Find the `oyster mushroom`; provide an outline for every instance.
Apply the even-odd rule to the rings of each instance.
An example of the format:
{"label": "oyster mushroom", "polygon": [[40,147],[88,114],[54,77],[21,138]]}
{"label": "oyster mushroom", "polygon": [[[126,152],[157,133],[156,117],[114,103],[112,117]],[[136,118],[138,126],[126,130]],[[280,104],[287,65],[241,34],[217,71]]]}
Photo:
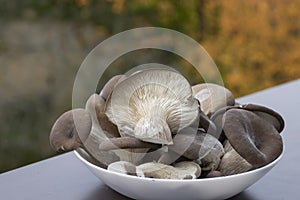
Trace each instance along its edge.
{"label": "oyster mushroom", "polygon": [[[87,100],[85,109],[74,109],[67,112],[57,119],[51,130],[50,137],[50,145],[57,151],[68,151],[77,149],[79,153],[87,157],[85,153],[87,153],[103,166],[106,167],[107,165],[120,159],[114,152],[103,151],[99,150],[99,145],[100,143],[113,137],[120,137],[117,127],[108,119],[104,112],[105,105],[105,101],[112,92],[116,84],[126,76],[123,75],[118,75],[111,78],[104,86],[100,93],[101,95],[94,94]],[[83,148],[85,152],[78,150],[79,147]]]}
{"label": "oyster mushroom", "polygon": [[243,109],[248,110],[253,112],[271,124],[276,128],[279,133],[280,133],[283,131],[285,123],[281,115],[273,110],[264,106],[253,104],[247,104],[239,106]]}
{"label": "oyster mushroom", "polygon": [[[86,104],[86,110],[91,113],[92,123],[92,130],[91,132],[94,139],[98,141],[98,146],[90,150],[92,154],[97,154],[97,151],[104,152],[99,148],[103,142],[105,142],[111,145],[115,145],[113,144],[115,138],[121,138],[117,128],[108,118],[104,113],[105,101],[100,95],[94,94],[88,100]],[[143,148],[129,149],[120,149],[116,148],[110,152],[117,155],[122,161],[126,161],[131,162],[135,164],[138,164],[145,154],[149,149],[144,147]],[[116,140],[123,144],[130,138],[122,138],[122,140]]]}
{"label": "oyster mushroom", "polygon": [[136,171],[136,166],[133,164],[129,162],[125,161],[119,161],[117,162],[112,163],[108,166],[107,170],[129,175],[137,176]]}
{"label": "oyster mushroom", "polygon": [[[218,167],[220,160],[224,153],[223,146],[216,138],[209,134],[203,133],[199,131],[196,135],[192,135],[188,133],[177,135],[174,139],[174,144],[167,147],[169,148],[163,152],[158,161],[160,163],[168,164],[172,163],[182,156],[186,158],[191,160],[195,160],[203,166],[203,170],[214,170]],[[136,138],[128,137],[122,137],[120,138],[114,138],[102,142],[99,147],[100,150],[112,150],[120,148],[121,149],[132,148],[130,149],[141,148],[149,148],[155,150],[159,149],[160,145],[152,143],[142,141]]]}
{"label": "oyster mushroom", "polygon": [[224,121],[224,117],[223,117],[228,110],[233,109],[238,109],[247,110],[252,112],[259,116],[265,122],[273,125],[280,134],[284,128],[284,121],[281,115],[273,110],[264,106],[260,105],[252,104],[241,104],[237,103],[233,106],[227,106],[220,109],[213,114],[210,118],[210,119],[215,125],[217,129],[216,134],[211,134],[217,137],[218,136],[220,141],[223,142],[227,139],[226,138],[223,131]]}
{"label": "oyster mushroom", "polygon": [[236,150],[232,148],[231,144],[227,141],[225,143],[225,153],[223,157],[219,166],[218,171],[223,175],[229,175],[241,173],[249,170],[253,168],[252,164],[251,164],[245,159],[236,152]]}
{"label": "oyster mushroom", "polygon": [[[105,98],[108,98],[111,94],[114,88],[120,80],[125,79],[125,75],[117,75],[110,79],[105,85],[100,93],[100,95],[94,94],[89,98],[86,104],[86,109],[91,115],[93,124],[92,127],[92,131],[96,133],[94,135],[99,138],[93,138],[98,140],[98,144],[98,148],[93,148],[93,154],[95,150],[96,151],[103,152],[99,147],[103,142],[110,143],[108,144],[114,145],[110,139],[119,138],[120,136],[117,126],[110,121],[104,112],[105,104]],[[116,148],[110,152],[117,155],[121,161],[126,161],[131,162],[135,164],[138,164],[144,156],[148,149],[143,147],[138,149],[118,149]],[[126,138],[123,141],[123,143],[127,141]]]}
{"label": "oyster mushroom", "polygon": [[220,171],[214,170],[209,172],[205,175],[205,178],[213,178],[223,176],[223,175]]}
{"label": "oyster mushroom", "polygon": [[[169,149],[174,152],[179,152],[177,153],[183,152],[183,156],[191,160],[194,160],[202,166],[203,170],[214,170],[217,168],[224,153],[224,150],[222,144],[216,138],[209,134],[203,133],[199,131],[195,136],[187,134],[184,134],[180,137],[178,137],[174,138],[174,145],[170,146]],[[181,148],[187,145],[184,144],[190,143],[190,139],[192,142],[184,152]]]}
{"label": "oyster mushroom", "polygon": [[120,137],[117,127],[112,123],[110,121],[104,112],[105,102],[104,98],[101,96],[97,94],[92,94],[88,100],[87,100],[85,108],[88,113],[90,114],[92,121],[92,130],[94,131],[102,137],[105,138]]}
{"label": "oyster mushroom", "polygon": [[271,109],[261,105],[251,104],[238,104],[238,103],[233,106],[230,106],[224,107],[220,109],[212,115],[210,119],[211,119],[218,129],[222,129],[224,125],[223,116],[228,110],[233,109],[241,109],[250,111],[254,113],[260,117],[265,121],[268,123],[272,124],[277,130],[280,134],[283,130],[285,125],[284,120],[280,114],[275,111]]}
{"label": "oyster mushroom", "polygon": [[201,106],[201,110],[207,115],[210,116],[215,112],[221,108],[226,106],[230,106],[235,104],[235,99],[233,95],[227,88],[211,83],[202,83],[204,84],[199,84],[192,86],[192,89],[194,97],[199,100]]}
{"label": "oyster mushroom", "polygon": [[132,136],[147,142],[169,145],[173,143],[172,138],[172,133],[175,134],[181,129],[192,123],[197,117],[199,113],[198,103],[192,96],[191,88],[187,80],[180,74],[174,71],[166,70],[150,69],[148,70],[138,71],[127,78],[115,87],[106,105],[106,114],[113,123],[117,125],[119,132],[121,136]]}
{"label": "oyster mushroom", "polygon": [[163,179],[195,179],[199,177],[201,173],[201,169],[199,165],[191,161],[185,161],[174,164],[174,166],[162,164],[162,163],[151,162],[142,164],[136,167],[137,171],[137,175],[140,177],[156,178]]}
{"label": "oyster mushroom", "polygon": [[[52,127],[50,134],[50,143],[53,149],[57,151],[64,151],[73,150],[79,147],[83,147],[82,141],[86,140],[93,128],[98,134],[102,134],[103,132],[98,130],[103,128],[105,132],[115,137],[120,135],[116,132],[117,129],[107,118],[104,113],[105,100],[111,93],[114,87],[117,83],[124,75],[118,75],[113,77],[106,83],[101,92],[102,97],[94,93],[87,101],[86,106],[86,110],[82,109],[76,109],[68,111],[61,115],[56,121]],[[75,124],[73,114],[76,115],[76,119],[77,127]],[[108,135],[103,134],[103,138]],[[78,132],[80,132],[80,138]]]}
{"label": "oyster mushroom", "polygon": [[221,133],[217,130],[216,126],[212,120],[200,110],[199,115],[199,122],[198,129],[213,136],[217,138],[219,138],[219,137]]}
{"label": "oyster mushroom", "polygon": [[[83,109],[73,109],[75,110],[68,111],[62,114],[56,121],[52,127],[50,134],[50,144],[55,151],[66,151],[73,150],[79,147],[83,147],[83,145],[82,141],[79,136],[78,132],[83,132],[88,133],[91,131],[92,123],[90,115]],[[78,116],[77,121],[80,126],[76,127],[74,121],[73,114],[77,114]],[[87,137],[83,138],[85,140],[86,138]]]}
{"label": "oyster mushroom", "polygon": [[116,75],[114,76],[110,79],[109,80],[103,87],[99,95],[106,101],[112,92],[114,88],[117,84],[120,81],[125,78],[125,75]]}
{"label": "oyster mushroom", "polygon": [[103,139],[101,136],[92,130],[92,120],[90,114],[86,110],[82,109],[74,109],[64,113],[57,119],[52,128],[50,135],[50,143],[53,149],[57,151],[65,151],[74,150],[79,148],[83,148],[91,157],[98,161],[99,165],[102,167],[104,167],[111,163],[119,160],[119,157],[112,152],[108,151],[99,151],[98,147]]}
{"label": "oyster mushroom", "polygon": [[[278,131],[273,124],[258,115],[253,112],[243,109],[237,109],[231,108],[224,113],[222,118],[224,123],[223,129],[224,133],[232,147],[235,151],[229,151],[224,155],[220,164],[219,168],[222,174],[226,175],[238,173],[249,170],[248,164],[244,164],[246,160],[251,166],[251,170],[265,165],[273,161],[281,154],[283,147],[282,139]],[[223,166],[227,163],[232,163],[232,170],[228,171],[228,167]],[[238,155],[245,159],[239,162]],[[243,165],[248,166],[242,169],[237,169]],[[233,163],[237,163],[234,166]]]}

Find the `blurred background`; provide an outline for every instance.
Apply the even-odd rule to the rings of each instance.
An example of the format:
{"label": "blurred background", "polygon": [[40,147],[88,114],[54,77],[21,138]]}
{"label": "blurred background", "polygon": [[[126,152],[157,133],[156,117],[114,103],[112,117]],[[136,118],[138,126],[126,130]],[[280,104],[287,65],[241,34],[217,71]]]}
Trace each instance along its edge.
{"label": "blurred background", "polygon": [[[52,125],[57,117],[67,110],[71,109],[73,82],[80,65],[89,52],[102,41],[109,37],[122,31],[137,27],[152,26],[164,27],[176,30],[188,35],[197,41],[205,48],[216,63],[222,75],[225,86],[231,90],[236,97],[241,96],[296,79],[300,78],[300,11],[300,0],[258,0],[246,1],[234,0],[226,1],[192,0],[188,1],[133,0],[129,1],[121,0],[0,0],[0,173],[56,155],[49,145],[49,133]],[[178,65],[181,71],[188,77],[192,84],[198,83],[198,79],[194,77],[193,69],[187,62],[167,53],[148,50],[145,57],[145,52],[133,52],[115,61],[110,69],[99,83],[99,89],[107,79],[113,75],[125,71],[129,68],[138,64],[156,61],[166,64],[171,63]]]}

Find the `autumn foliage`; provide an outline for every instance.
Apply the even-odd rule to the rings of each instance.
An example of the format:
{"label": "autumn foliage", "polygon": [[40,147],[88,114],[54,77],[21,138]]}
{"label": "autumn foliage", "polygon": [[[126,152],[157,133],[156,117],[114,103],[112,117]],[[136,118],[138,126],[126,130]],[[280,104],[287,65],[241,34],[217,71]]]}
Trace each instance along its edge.
{"label": "autumn foliage", "polygon": [[209,37],[203,41],[203,44],[218,63],[220,68],[224,72],[223,76],[227,85],[238,95],[242,95],[276,85],[291,80],[296,79],[300,77],[299,57],[300,37],[300,24],[298,22],[300,18],[299,10],[300,8],[300,2],[291,0],[283,1],[278,0],[272,1],[261,1],[257,0],[249,1],[229,0],[231,1],[210,1],[209,9],[221,8],[221,12],[219,18],[219,33],[214,37]]}
{"label": "autumn foliage", "polygon": [[[235,96],[240,96],[295,79],[300,77],[299,57],[300,37],[300,15],[298,11],[300,10],[300,2],[295,0],[279,1],[281,0],[261,0],[243,1],[237,0],[223,1],[219,0],[215,1],[202,0],[198,1],[194,0],[190,1],[162,1],[156,0],[150,1],[144,0],[124,1],[108,0],[111,8],[113,23],[114,27],[105,27],[112,33],[140,26],[159,26],[174,29],[182,32],[194,38],[203,45],[216,62],[222,74],[226,86],[234,92]],[[89,0],[76,0],[79,5],[89,6],[96,2]],[[101,21],[97,24],[101,26]]]}

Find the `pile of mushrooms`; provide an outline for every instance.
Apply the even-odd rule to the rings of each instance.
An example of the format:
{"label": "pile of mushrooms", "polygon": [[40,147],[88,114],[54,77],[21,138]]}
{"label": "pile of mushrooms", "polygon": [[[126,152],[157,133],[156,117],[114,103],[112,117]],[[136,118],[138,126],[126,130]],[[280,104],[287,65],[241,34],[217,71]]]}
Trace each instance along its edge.
{"label": "pile of mushrooms", "polygon": [[236,102],[234,97],[230,91],[224,87],[211,83],[204,83],[191,86],[184,76],[176,71],[167,69],[146,69],[127,75],[118,75],[113,77],[108,81],[99,94],[92,94],[86,103],[85,108],[77,108],[66,112],[57,119],[52,128],[50,135],[50,143],[55,151],[66,151],[75,150],[88,161],[107,170],[135,176],[168,179],[188,179],[207,178],[237,174],[261,167],[273,161],[281,154],[283,147],[282,139],[280,135],[284,127],[283,118],[275,111],[264,106],[252,104],[241,105]]}

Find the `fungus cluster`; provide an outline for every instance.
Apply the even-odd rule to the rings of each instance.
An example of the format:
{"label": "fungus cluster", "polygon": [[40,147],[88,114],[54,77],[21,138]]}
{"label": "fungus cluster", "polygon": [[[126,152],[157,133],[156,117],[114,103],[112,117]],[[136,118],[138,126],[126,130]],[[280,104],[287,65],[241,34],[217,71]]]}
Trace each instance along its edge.
{"label": "fungus cluster", "polygon": [[252,104],[239,105],[229,90],[224,87],[211,83],[204,83],[191,86],[184,76],[176,71],[167,69],[145,69],[129,75],[119,75],[112,77],[102,89],[101,94],[94,94],[87,100],[85,109],[79,108],[68,111],[60,116],[53,125],[50,135],[50,143],[54,150],[59,151],[75,150],[87,160],[108,170],[135,176],[170,179],[185,179],[208,178],[219,176],[225,176],[244,172],[261,167],[273,161],[281,154],[283,145],[280,133],[284,127],[283,118],[275,111],[264,106]]}

